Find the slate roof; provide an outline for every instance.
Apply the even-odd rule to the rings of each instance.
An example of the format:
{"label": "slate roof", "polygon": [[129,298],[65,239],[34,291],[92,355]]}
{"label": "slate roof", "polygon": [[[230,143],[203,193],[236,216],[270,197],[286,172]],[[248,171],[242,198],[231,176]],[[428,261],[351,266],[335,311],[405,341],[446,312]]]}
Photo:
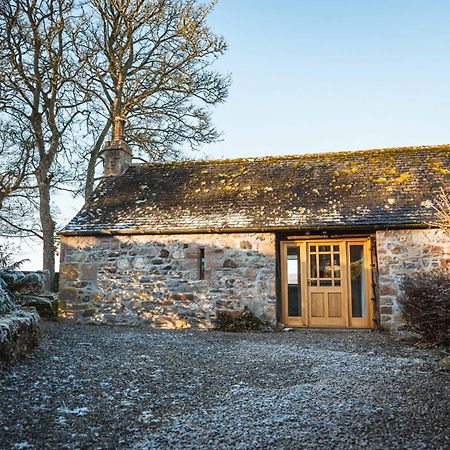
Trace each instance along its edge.
{"label": "slate roof", "polygon": [[122,176],[103,179],[84,207],[63,230],[61,234],[131,233],[148,233],[281,230],[334,228],[343,227],[388,227],[426,224],[433,219],[432,201],[441,188],[450,189],[450,145],[421,147],[284,156],[206,161],[189,161],[170,163],[153,163],[133,165]]}

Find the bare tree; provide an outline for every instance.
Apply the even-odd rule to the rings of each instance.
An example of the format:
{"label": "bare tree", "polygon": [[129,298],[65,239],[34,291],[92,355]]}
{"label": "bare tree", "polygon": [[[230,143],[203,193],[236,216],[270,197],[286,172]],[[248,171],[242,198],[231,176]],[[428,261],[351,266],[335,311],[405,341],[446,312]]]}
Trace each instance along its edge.
{"label": "bare tree", "polygon": [[24,138],[23,130],[20,123],[13,123],[0,121],[0,212],[2,209],[4,200],[23,188],[27,183],[32,173],[30,173],[30,162],[32,158],[33,148],[32,144]]}
{"label": "bare tree", "polygon": [[226,43],[222,37],[214,35],[205,22],[215,3],[200,4],[195,0],[90,0],[91,14],[89,31],[78,43],[78,56],[86,63],[85,93],[92,100],[86,122],[93,135],[97,136],[88,155],[88,164],[85,188],[85,197],[89,196],[94,187],[95,168],[100,158],[102,146],[115,118],[119,116],[128,120],[127,135],[129,142],[136,145],[148,159],[160,160],[177,158],[181,144],[188,144],[193,150],[200,144],[216,141],[220,135],[211,123],[211,106],[224,101],[227,95],[230,78],[211,70],[210,66],[226,49]]}
{"label": "bare tree", "polygon": [[0,113],[10,121],[23,124],[24,137],[33,148],[33,157],[31,161],[38,197],[39,214],[43,241],[43,268],[49,272],[48,282],[50,286],[54,275],[55,255],[55,223],[50,206],[52,189],[66,179],[65,166],[62,160],[72,151],[70,131],[79,112],[78,107],[84,102],[84,98],[80,98],[77,88],[80,67],[73,52],[73,39],[78,32],[74,14],[73,0],[0,0]]}
{"label": "bare tree", "polygon": [[13,122],[0,121],[0,237],[37,237],[42,238],[39,227],[35,220],[35,213],[38,209],[36,200],[36,191],[32,164],[34,149],[34,144],[29,138],[25,124],[17,121]]}
{"label": "bare tree", "polygon": [[[223,38],[214,35],[205,24],[214,2],[206,5],[193,0],[33,0],[0,0],[0,120],[6,125],[5,132],[13,138],[8,160],[18,162],[14,169],[0,170],[0,204],[6,196],[0,216],[0,222],[9,226],[12,234],[37,236],[43,240],[43,267],[49,272],[48,283],[53,281],[55,256],[55,217],[50,205],[56,189],[67,189],[67,183],[86,179],[84,189],[86,197],[92,191],[95,179],[95,168],[101,157],[101,148],[115,118],[121,116],[129,120],[128,137],[149,159],[169,159],[178,157],[182,143],[195,148],[200,144],[217,140],[218,134],[211,122],[211,106],[225,100],[230,79],[211,70],[211,63],[227,49]],[[88,159],[87,176],[80,176],[81,161],[77,159],[79,147],[88,142],[94,143],[83,156]],[[25,208],[38,211],[40,226],[24,224],[20,216]]]}
{"label": "bare tree", "polygon": [[439,227],[445,233],[450,237],[450,193],[446,192],[442,187],[441,191],[434,202],[433,207],[435,211],[436,221],[429,225]]}

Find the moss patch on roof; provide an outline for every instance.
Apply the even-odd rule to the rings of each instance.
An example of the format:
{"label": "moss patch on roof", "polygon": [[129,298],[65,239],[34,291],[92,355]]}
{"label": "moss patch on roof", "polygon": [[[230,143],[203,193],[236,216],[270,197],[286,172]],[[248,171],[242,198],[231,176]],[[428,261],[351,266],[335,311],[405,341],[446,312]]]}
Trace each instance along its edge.
{"label": "moss patch on roof", "polygon": [[440,188],[450,186],[450,145],[432,147],[416,147],[363,151],[202,161],[184,161],[169,163],[148,163],[131,166],[121,177],[103,179],[92,196],[80,212],[61,233],[138,230],[149,232],[217,231],[239,229],[271,229],[311,227],[393,225],[426,223],[432,218],[433,212],[430,203]]}

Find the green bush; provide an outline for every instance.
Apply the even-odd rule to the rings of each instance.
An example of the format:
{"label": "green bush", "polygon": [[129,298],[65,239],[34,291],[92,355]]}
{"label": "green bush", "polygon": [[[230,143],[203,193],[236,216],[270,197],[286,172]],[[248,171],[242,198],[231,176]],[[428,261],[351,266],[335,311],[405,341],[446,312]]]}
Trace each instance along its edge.
{"label": "green bush", "polygon": [[272,331],[272,327],[269,323],[258,318],[246,307],[245,307],[242,312],[236,315],[226,311],[220,311],[217,313],[217,317],[215,325],[215,329],[221,331],[236,332],[259,331]]}
{"label": "green bush", "polygon": [[433,344],[437,344],[450,345],[450,271],[447,269],[440,268],[429,272],[419,272],[404,277],[401,286],[402,293],[399,299],[399,302],[404,320],[409,329],[419,334],[423,341]]}

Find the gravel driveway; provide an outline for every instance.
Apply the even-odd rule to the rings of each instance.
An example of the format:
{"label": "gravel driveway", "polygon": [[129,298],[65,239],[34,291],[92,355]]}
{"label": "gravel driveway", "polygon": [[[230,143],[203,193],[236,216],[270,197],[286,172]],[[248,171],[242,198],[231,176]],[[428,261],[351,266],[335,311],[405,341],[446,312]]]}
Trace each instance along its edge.
{"label": "gravel driveway", "polygon": [[167,331],[46,323],[44,341],[39,349],[8,372],[0,373],[0,448],[77,449],[167,449],[247,449],[346,448],[413,449],[450,448],[449,373],[436,370],[436,354],[413,348],[382,333],[301,330],[288,333],[260,334],[231,334],[212,332]]}

